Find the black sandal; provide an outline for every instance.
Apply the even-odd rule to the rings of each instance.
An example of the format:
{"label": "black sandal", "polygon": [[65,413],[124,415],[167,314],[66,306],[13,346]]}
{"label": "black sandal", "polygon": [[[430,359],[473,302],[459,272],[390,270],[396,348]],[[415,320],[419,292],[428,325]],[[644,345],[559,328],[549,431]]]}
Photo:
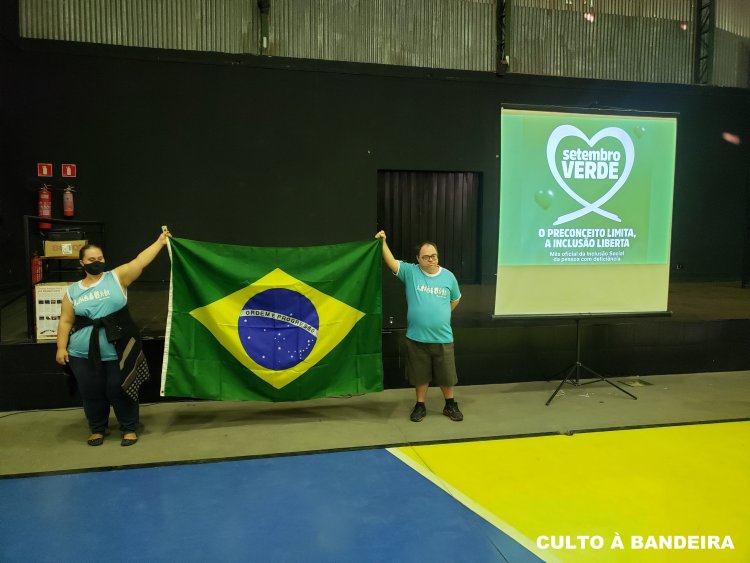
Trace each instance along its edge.
{"label": "black sandal", "polygon": [[135,438],[127,438],[123,437],[121,441],[121,446],[125,447],[134,445],[138,440],[137,434]]}
{"label": "black sandal", "polygon": [[98,437],[91,437],[87,440],[87,444],[90,446],[99,446],[103,444],[104,440],[104,434],[96,433],[95,433],[91,435],[93,436],[98,435]]}

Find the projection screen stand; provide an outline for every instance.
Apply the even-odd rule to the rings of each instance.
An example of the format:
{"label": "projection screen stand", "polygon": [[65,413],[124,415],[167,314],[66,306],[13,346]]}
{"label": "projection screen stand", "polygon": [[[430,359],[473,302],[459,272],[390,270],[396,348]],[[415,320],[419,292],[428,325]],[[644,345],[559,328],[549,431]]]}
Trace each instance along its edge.
{"label": "projection screen stand", "polygon": [[[611,385],[637,401],[637,397],[623,389],[600,374],[581,363],[580,318],[576,318],[576,361],[568,370],[566,375],[549,398],[545,404],[549,406],[552,401],[565,383],[569,383],[575,386],[580,386],[585,385],[599,381],[603,381]],[[593,380],[580,383],[581,369],[598,378]]]}

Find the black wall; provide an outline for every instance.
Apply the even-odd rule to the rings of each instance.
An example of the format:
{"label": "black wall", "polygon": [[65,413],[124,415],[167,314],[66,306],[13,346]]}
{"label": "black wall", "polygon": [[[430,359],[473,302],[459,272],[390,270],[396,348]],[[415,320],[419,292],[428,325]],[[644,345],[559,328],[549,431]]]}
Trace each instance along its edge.
{"label": "black wall", "polygon": [[[377,169],[476,171],[482,175],[482,281],[494,285],[498,223],[498,119],[501,103],[588,107],[599,106],[679,113],[672,257],[673,280],[739,280],[742,273],[743,242],[747,219],[750,149],[750,91],[720,88],[628,83],[431,70],[121,48],[19,39],[12,18],[5,18],[0,48],[0,122],[2,128],[0,242],[4,247],[0,286],[25,281],[21,214],[36,214],[36,162],[77,163],[76,218],[106,222],[108,262],[119,263],[130,258],[157,236],[161,224],[168,224],[175,236],[220,242],[256,245],[310,245],[371,238],[377,227]],[[162,280],[168,276],[168,261],[162,256],[144,275],[143,280]],[[721,139],[724,130],[742,136],[739,147]],[[54,195],[59,217],[62,197],[59,190]]]}

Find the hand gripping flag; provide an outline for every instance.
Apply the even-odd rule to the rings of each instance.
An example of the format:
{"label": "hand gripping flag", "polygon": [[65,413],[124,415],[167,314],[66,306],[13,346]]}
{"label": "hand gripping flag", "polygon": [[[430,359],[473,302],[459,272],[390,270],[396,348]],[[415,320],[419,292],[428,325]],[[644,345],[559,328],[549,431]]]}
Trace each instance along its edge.
{"label": "hand gripping flag", "polygon": [[381,244],[379,240],[326,246],[291,248],[267,248],[226,245],[171,238],[169,244],[172,267],[166,337],[162,372],[161,395],[226,400],[289,401],[382,391],[381,328]]}

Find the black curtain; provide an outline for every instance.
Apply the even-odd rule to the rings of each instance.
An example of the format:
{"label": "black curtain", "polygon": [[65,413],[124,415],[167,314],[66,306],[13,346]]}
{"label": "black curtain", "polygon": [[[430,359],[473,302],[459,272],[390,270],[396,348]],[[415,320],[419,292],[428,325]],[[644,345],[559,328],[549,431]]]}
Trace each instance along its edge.
{"label": "black curtain", "polygon": [[378,220],[381,228],[386,231],[388,243],[396,258],[410,262],[416,262],[416,245],[425,240],[431,240],[437,244],[440,256],[440,264],[452,271],[460,283],[477,283],[479,276],[479,254],[478,247],[480,174],[469,172],[379,171],[378,176]]}
{"label": "black curtain", "polygon": [[742,280],[741,284],[743,288],[750,288],[750,167],[749,167],[747,187],[746,226],[745,224],[743,261],[742,274]]}

